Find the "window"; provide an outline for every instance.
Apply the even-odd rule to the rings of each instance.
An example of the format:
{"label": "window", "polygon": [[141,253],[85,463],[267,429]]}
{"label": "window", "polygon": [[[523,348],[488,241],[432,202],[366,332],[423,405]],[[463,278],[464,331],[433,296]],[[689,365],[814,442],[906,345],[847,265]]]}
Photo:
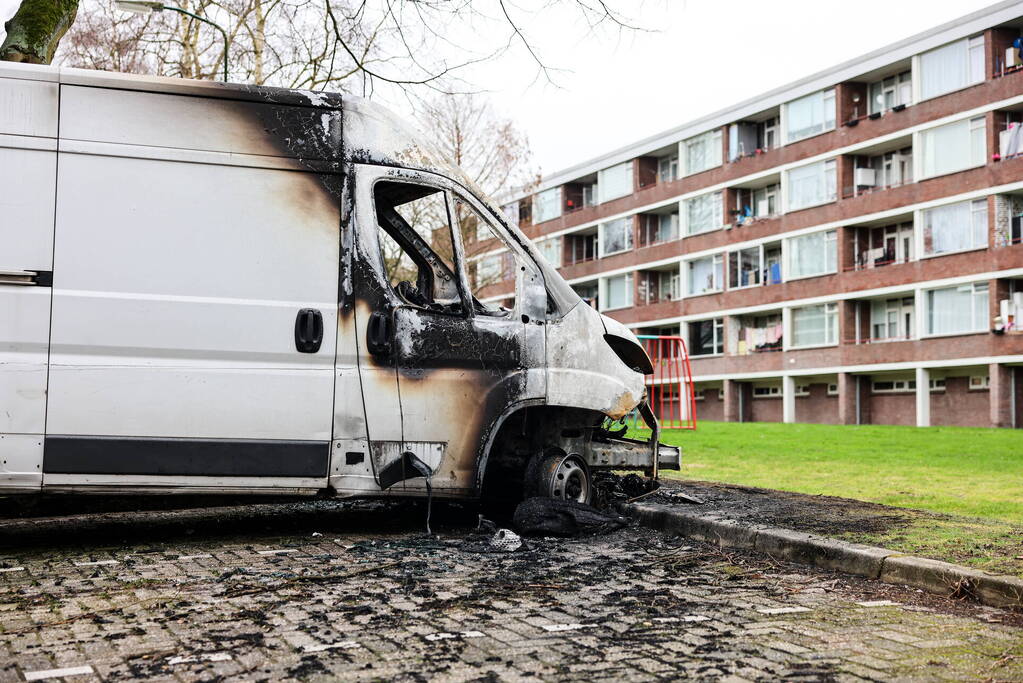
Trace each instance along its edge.
{"label": "window", "polygon": [[679,176],[679,159],[677,155],[673,155],[668,157],[663,157],[658,160],[658,176],[660,182],[670,182],[676,180]]}
{"label": "window", "polygon": [[761,284],[762,267],[761,262],[761,246],[757,246],[731,252],[729,256],[729,287],[733,289],[757,285]]}
{"label": "window", "polygon": [[872,393],[902,393],[915,391],[916,387],[916,380],[883,380],[872,382]]}
{"label": "window", "polygon": [[857,187],[861,186],[859,180],[873,180],[872,184],[865,185],[881,188],[898,186],[902,184],[912,182],[913,178],[913,170],[912,147],[908,147],[897,151],[871,157],[868,161],[869,166],[874,172],[872,179],[866,178],[855,179]]}
{"label": "window", "polygon": [[685,156],[685,167],[687,176],[697,173],[722,165],[722,134],[720,128],[688,139],[684,142]]}
{"label": "window", "polygon": [[519,225],[520,210],[518,201],[503,205],[502,208],[502,212],[506,220],[510,225],[515,226]]}
{"label": "window", "polygon": [[[491,222],[482,217],[469,202],[455,195],[454,202],[454,210],[462,235],[473,234],[480,236],[480,241],[489,245],[500,245],[506,248],[497,253],[474,254],[468,251],[469,246],[463,239],[463,245],[467,250],[466,256],[469,285],[473,298],[473,305],[477,314],[490,315],[507,315],[515,306],[515,263],[517,259],[514,253],[508,250],[508,245]],[[496,289],[502,294],[501,303],[483,303],[479,300],[495,293],[484,290],[497,285],[505,285]],[[506,295],[505,291],[509,285],[512,291]],[[493,247],[489,246],[480,249],[488,249]]]}
{"label": "window", "polygon": [[761,385],[753,387],[753,396],[758,398],[779,397],[782,395],[782,390],[780,385],[773,385],[765,386]]}
{"label": "window", "polygon": [[985,123],[983,116],[958,121],[920,132],[921,152],[921,171],[924,178],[942,175],[973,167],[984,165],[986,156]]}
{"label": "window", "polygon": [[377,210],[378,234],[384,271],[395,293],[407,304],[450,313],[462,313],[462,304],[456,277],[454,240],[443,190],[422,185],[391,182],[378,182],[374,188],[375,202]]}
{"label": "window", "polygon": [[906,71],[871,84],[869,95],[869,113],[873,114],[889,110],[896,106],[910,104],[912,99],[912,84],[910,71]]}
{"label": "window", "polygon": [[589,207],[596,206],[597,202],[596,198],[597,192],[597,183],[585,184],[582,187],[582,207]]}
{"label": "window", "polygon": [[903,297],[884,300],[875,300],[871,302],[871,338],[876,341],[882,341],[912,338],[914,331],[914,314],[915,302],[913,297]]}
{"label": "window", "polygon": [[792,101],[784,105],[784,109],[788,142],[792,142],[834,129],[836,116],[835,97],[834,88],[814,93]]}
{"label": "window", "polygon": [[600,225],[600,235],[598,242],[601,257],[623,252],[632,248],[632,217],[623,217]]}
{"label": "window", "polygon": [[680,273],[678,269],[667,271],[640,271],[638,274],[637,293],[640,305],[647,305],[663,301],[671,301],[679,299],[680,289]]}
{"label": "window", "polygon": [[787,197],[787,210],[792,211],[833,201],[836,199],[836,163],[834,159],[830,159],[787,171],[786,176],[788,180]]}
{"label": "window", "polygon": [[789,279],[833,273],[837,271],[837,231],[829,230],[796,237],[786,240],[788,257],[787,262]]}
{"label": "window", "polygon": [[781,265],[782,267],[782,250],[781,243],[776,242],[772,244],[765,244],[763,248],[764,272],[763,280],[766,285],[780,284],[782,280]]}
{"label": "window", "polygon": [[721,228],[723,224],[723,206],[722,191],[709,193],[685,200],[686,234],[693,235]]}
{"label": "window", "polygon": [[988,241],[987,199],[980,199],[927,209],[922,212],[924,235],[924,253],[930,255],[987,247]]}
{"label": "window", "polygon": [[928,319],[927,333],[934,335],[971,333],[986,331],[988,326],[988,283],[975,283],[927,291]]}
{"label": "window", "polygon": [[971,376],[969,379],[969,390],[988,390],[990,387],[990,376]]}
{"label": "window", "polygon": [[594,282],[593,283],[572,285],[571,287],[586,304],[594,307],[598,298],[599,288],[598,283]]}
{"label": "window", "polygon": [[576,234],[566,236],[569,248],[568,252],[571,264],[590,261],[596,258],[597,233],[590,233],[588,234]]}
{"label": "window", "polygon": [[688,262],[688,278],[687,283],[689,295],[696,295],[711,292],[722,291],[724,279],[723,264],[723,253]]}
{"label": "window", "polygon": [[561,267],[562,246],[560,237],[551,237],[537,242],[536,245],[543,257],[548,263],[556,268]]}
{"label": "window", "polygon": [[810,394],[810,384],[795,384],[795,390],[793,395],[797,397],[808,397]]}
{"label": "window", "polygon": [[633,163],[628,161],[598,172],[597,190],[599,197],[599,202],[603,203],[633,193]]}
{"label": "window", "polygon": [[831,303],[792,309],[793,347],[837,344],[838,325],[837,304]]}
{"label": "window", "polygon": [[921,84],[920,89],[922,99],[932,98],[983,81],[985,77],[984,68],[984,42],[983,35],[957,41],[921,54],[920,59]]}
{"label": "window", "polygon": [[753,204],[752,208],[754,216],[760,217],[775,216],[778,212],[778,196],[780,193],[780,184],[774,184],[763,188],[756,189],[753,193]]}
{"label": "window", "polygon": [[480,289],[490,284],[495,284],[499,282],[503,279],[503,258],[501,254],[480,257],[474,263],[475,269],[471,263],[470,270],[472,274],[472,279]]}
{"label": "window", "polygon": [[829,383],[827,386],[827,396],[837,396],[839,393],[839,388],[837,383]]}
{"label": "window", "polygon": [[606,278],[606,303],[603,307],[604,310],[608,310],[624,308],[628,307],[632,305],[632,274],[626,274],[618,276]]}
{"label": "window", "polygon": [[536,194],[533,199],[533,223],[538,224],[559,217],[562,213],[562,191],[561,187],[555,187]]}
{"label": "window", "polygon": [[681,296],[681,275],[678,269],[668,271],[662,271],[658,273],[660,297],[661,300],[678,300]]}
{"label": "window", "polygon": [[775,116],[758,123],[758,143],[760,148],[764,150],[774,149],[778,144],[779,132],[779,118]]}
{"label": "window", "polygon": [[936,379],[930,379],[928,383],[929,391],[934,392],[944,392],[946,388],[946,380],[943,378],[938,378]]}
{"label": "window", "polygon": [[724,341],[723,318],[717,318],[689,323],[689,351],[692,356],[723,354]]}
{"label": "window", "polygon": [[693,395],[695,401],[701,401],[705,400],[705,389],[699,389],[694,391]]}

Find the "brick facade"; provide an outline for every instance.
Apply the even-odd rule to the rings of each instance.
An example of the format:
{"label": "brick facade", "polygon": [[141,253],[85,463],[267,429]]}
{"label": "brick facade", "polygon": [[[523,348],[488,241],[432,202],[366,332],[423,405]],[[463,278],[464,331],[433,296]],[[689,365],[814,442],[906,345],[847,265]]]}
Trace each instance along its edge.
{"label": "brick facade", "polygon": [[[955,34],[955,24],[932,32],[969,50],[983,36],[984,79],[944,94],[922,99],[922,57],[907,58],[906,44],[919,45],[918,55],[941,45],[923,34],[891,49],[892,63],[882,67],[875,53],[858,76],[848,63],[833,70],[843,76],[815,90],[800,84],[765,98],[763,111],[751,114],[749,104],[709,117],[701,131],[686,127],[673,144],[635,148],[632,195],[585,207],[580,182],[595,182],[598,159],[575,181],[561,182],[568,212],[537,225],[527,220],[519,225],[529,238],[563,237],[561,273],[572,285],[589,286],[632,272],[632,306],[612,309],[598,302],[604,313],[637,330],[675,328],[685,337],[690,322],[720,317],[725,334],[724,352],[692,358],[695,386],[705,391],[696,408],[701,419],[735,421],[796,421],[851,424],[918,424],[1023,427],[1023,321],[1006,330],[1002,306],[1013,306],[1023,285],[1023,154],[1000,154],[1001,133],[1023,118],[1023,68],[1005,69],[1005,51],[1020,34],[1020,17],[1006,23],[1002,15],[982,32]],[[687,199],[720,190],[723,228],[651,241],[643,231],[654,213],[675,212],[685,227]],[[602,221],[632,216],[632,248],[617,254],[577,262],[568,258],[571,235],[592,233]],[[784,205],[794,195],[790,169],[834,159],[834,199],[795,211]],[[834,128],[794,141],[783,141],[790,102],[817,94],[834,104]],[[925,142],[929,129],[958,122],[969,132],[970,159],[948,173]],[[796,236],[834,230],[833,254],[818,277],[795,277]],[[722,163],[686,176],[686,140],[715,129],[721,133]],[[822,317],[809,324],[801,307],[835,304],[833,322],[820,343],[796,348],[796,315],[819,335]],[[912,98],[880,112],[871,111],[872,93],[910,72]],[[782,316],[782,348],[748,342],[756,332],[755,316]],[[687,291],[690,262],[721,254],[723,283],[700,271],[700,293]],[[785,414],[786,397],[754,395],[754,381],[804,387],[810,396],[787,397],[796,407]],[[923,398],[929,387],[874,391],[874,382],[911,382],[919,368],[944,386]],[[734,159],[728,158],[734,123],[738,142],[757,131],[757,148]],[[650,284],[664,273],[674,274],[680,291]],[[738,283],[740,247],[756,254]],[[681,176],[664,178],[662,170],[674,154]],[[775,188],[773,213],[764,188]],[[768,266],[780,251],[781,266]],[[954,214],[941,205],[961,204]],[[857,169],[874,169],[874,180]],[[766,143],[772,125],[775,144]]]}

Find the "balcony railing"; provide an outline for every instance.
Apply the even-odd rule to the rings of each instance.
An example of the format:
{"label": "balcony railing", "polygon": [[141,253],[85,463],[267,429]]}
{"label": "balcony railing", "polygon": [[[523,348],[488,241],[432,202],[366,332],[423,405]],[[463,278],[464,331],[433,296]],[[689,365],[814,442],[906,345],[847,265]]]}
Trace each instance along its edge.
{"label": "balcony railing", "polygon": [[903,185],[912,184],[912,180],[907,180],[901,182],[885,184],[881,184],[872,186],[844,186],[842,192],[842,199],[846,199],[876,193],[903,186]]}
{"label": "balcony railing", "polygon": [[900,335],[890,337],[874,338],[849,339],[841,341],[843,345],[860,345],[897,342],[906,341],[914,341],[918,339],[912,334]]}
{"label": "balcony railing", "polygon": [[731,159],[727,159],[727,163],[740,163],[745,160],[761,156],[768,153],[776,148],[768,146],[763,146],[765,147],[757,148],[750,152],[741,154]]}
{"label": "balcony railing", "polygon": [[851,266],[843,268],[844,272],[867,270],[891,265],[907,263],[913,259],[905,256],[901,257],[896,257],[886,253],[879,256],[871,257],[868,252],[863,252],[856,257],[856,262]]}

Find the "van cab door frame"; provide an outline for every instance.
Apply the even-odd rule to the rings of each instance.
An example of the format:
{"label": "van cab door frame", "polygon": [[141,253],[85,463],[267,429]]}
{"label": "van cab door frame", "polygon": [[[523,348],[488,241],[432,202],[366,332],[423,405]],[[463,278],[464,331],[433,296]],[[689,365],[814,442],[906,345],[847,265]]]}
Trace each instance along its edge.
{"label": "van cab door frame", "polygon": [[[546,395],[545,313],[546,294],[540,269],[525,250],[516,245],[499,221],[492,219],[478,200],[462,186],[440,175],[391,167],[353,164],[356,248],[352,267],[360,366],[364,395],[372,472],[378,485],[392,494],[422,495],[428,482],[416,471],[403,471],[397,483],[380,480],[381,471],[410,452],[432,469],[431,486],[436,494],[460,497],[475,495],[478,485],[477,470],[490,435],[516,404],[542,402]],[[427,310],[402,299],[388,281],[381,252],[374,187],[381,182],[421,185],[445,191],[449,229],[453,224],[455,195],[481,216],[515,256],[516,308],[501,315],[483,315],[471,297],[461,230],[453,230],[456,274],[462,301],[461,313]],[[387,344],[381,344],[381,326],[386,326]]]}

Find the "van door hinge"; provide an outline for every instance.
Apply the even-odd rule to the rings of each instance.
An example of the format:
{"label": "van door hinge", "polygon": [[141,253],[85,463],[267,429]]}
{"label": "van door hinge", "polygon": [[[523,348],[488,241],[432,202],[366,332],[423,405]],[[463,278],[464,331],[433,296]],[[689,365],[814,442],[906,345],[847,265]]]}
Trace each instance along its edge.
{"label": "van door hinge", "polygon": [[52,287],[52,271],[0,271],[0,285],[16,285],[29,286]]}

